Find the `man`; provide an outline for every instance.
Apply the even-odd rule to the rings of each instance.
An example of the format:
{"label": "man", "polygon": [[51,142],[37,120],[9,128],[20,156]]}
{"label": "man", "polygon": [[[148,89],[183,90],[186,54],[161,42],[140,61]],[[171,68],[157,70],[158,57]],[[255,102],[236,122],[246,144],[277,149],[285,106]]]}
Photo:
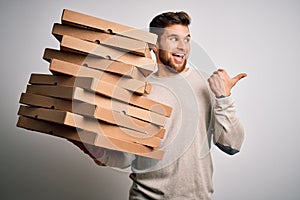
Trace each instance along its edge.
{"label": "man", "polygon": [[148,81],[152,84],[152,91],[149,97],[173,107],[173,113],[166,125],[167,133],[160,147],[165,151],[163,160],[159,161],[116,151],[88,148],[97,160],[108,166],[123,168],[131,166],[132,172],[129,177],[134,181],[130,190],[129,199],[188,199],[211,199],[213,191],[212,180],[212,173],[213,169],[210,151],[212,138],[217,147],[231,155],[239,152],[243,139],[243,127],[236,116],[232,98],[230,95],[232,87],[247,74],[240,74],[233,78],[229,77],[225,70],[221,69],[214,72],[211,76],[206,78],[205,74],[197,70],[187,67],[187,61],[190,50],[190,41],[191,37],[189,29],[190,18],[186,12],[167,12],[157,16],[150,22],[150,32],[158,34],[158,40],[157,45],[151,47],[155,54],[157,63],[157,71],[149,77]]}

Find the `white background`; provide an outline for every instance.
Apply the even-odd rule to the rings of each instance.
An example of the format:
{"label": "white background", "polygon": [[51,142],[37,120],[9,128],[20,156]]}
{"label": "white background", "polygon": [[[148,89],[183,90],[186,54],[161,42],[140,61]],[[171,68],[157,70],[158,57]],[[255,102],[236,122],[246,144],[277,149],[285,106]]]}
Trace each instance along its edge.
{"label": "white background", "polygon": [[244,79],[234,88],[233,93],[240,118],[244,124],[246,137],[244,145],[240,154],[230,157],[213,147],[215,199],[220,200],[286,200],[299,199],[300,177],[298,173],[299,165],[300,139],[298,127],[299,123],[299,95],[298,82],[300,62],[300,0],[213,0],[175,1],[167,0],[135,1],[131,0],[115,1],[69,1],[65,0],[57,1],[10,0],[0,2],[1,48],[1,77],[0,81],[1,99],[0,169],[0,199],[95,199],[126,200],[131,182],[126,173],[96,166],[90,159],[74,146],[65,140],[17,128],[16,126],[19,95],[24,91],[30,75],[35,72],[49,73],[48,64],[42,58],[45,47],[59,48],[59,44],[51,34],[52,24],[60,21],[62,9],[66,8],[142,29],[147,28],[149,22],[156,14],[166,11],[175,11],[184,10],[192,16],[191,32],[193,41],[203,47],[219,68],[225,68],[232,75],[242,72],[248,73],[248,77]]}

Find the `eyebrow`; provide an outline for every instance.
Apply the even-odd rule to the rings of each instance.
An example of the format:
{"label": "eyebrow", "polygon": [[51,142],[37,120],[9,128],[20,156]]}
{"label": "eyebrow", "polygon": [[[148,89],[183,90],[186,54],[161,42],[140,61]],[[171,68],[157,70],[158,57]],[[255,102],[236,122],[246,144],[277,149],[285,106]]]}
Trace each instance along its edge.
{"label": "eyebrow", "polygon": [[[179,36],[179,34],[173,34],[175,33],[168,35],[167,37]],[[191,35],[189,34],[184,37],[189,37],[190,39]]]}

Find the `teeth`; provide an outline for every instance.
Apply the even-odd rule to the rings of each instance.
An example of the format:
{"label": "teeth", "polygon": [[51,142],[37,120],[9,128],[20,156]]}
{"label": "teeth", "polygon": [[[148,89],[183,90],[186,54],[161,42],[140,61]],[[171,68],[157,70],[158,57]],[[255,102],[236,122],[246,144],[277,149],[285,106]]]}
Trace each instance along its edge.
{"label": "teeth", "polygon": [[174,54],[175,56],[184,57],[186,55],[184,54]]}

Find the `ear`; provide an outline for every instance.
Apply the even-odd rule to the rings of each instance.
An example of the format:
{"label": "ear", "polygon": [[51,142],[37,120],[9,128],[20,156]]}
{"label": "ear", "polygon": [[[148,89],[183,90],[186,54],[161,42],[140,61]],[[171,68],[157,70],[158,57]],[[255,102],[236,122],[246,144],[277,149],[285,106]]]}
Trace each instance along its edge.
{"label": "ear", "polygon": [[154,50],[152,51],[156,54],[158,49],[157,48],[157,43],[156,45],[152,44],[149,44],[149,46],[150,50]]}

